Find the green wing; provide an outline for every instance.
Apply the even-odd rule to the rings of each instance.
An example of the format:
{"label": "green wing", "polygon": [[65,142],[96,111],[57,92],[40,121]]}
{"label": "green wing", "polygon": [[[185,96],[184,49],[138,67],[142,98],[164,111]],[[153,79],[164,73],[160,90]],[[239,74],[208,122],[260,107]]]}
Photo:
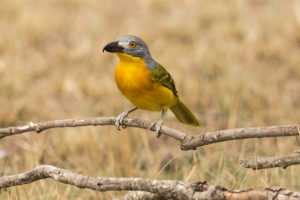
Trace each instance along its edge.
{"label": "green wing", "polygon": [[152,70],[151,68],[152,75],[151,73],[151,79],[156,82],[171,90],[174,94],[176,96],[177,96],[177,92],[176,90],[174,81],[170,74],[167,71],[163,66],[157,63],[156,68],[155,66]]}

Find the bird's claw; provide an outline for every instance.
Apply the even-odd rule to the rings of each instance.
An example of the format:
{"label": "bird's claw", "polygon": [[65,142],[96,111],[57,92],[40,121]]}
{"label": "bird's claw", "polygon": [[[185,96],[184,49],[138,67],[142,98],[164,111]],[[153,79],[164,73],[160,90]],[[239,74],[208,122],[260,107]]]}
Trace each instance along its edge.
{"label": "bird's claw", "polygon": [[156,137],[159,138],[161,135],[161,128],[163,124],[163,120],[159,120],[154,122],[151,124],[150,130],[151,129],[155,128],[157,135],[156,133]]}
{"label": "bird's claw", "polygon": [[[117,116],[115,124],[116,128],[120,131],[120,129],[121,131],[120,126],[123,122],[124,118],[128,116],[128,112],[123,112],[125,113],[121,113],[121,114]],[[122,127],[124,130],[127,126],[126,125],[122,125]]]}

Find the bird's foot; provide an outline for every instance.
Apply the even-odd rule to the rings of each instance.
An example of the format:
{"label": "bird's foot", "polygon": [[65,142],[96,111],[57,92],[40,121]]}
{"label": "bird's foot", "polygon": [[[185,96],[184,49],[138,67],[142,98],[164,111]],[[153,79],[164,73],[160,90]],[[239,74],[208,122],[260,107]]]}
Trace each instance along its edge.
{"label": "bird's foot", "polygon": [[[121,114],[117,116],[115,124],[116,128],[120,131],[120,126],[123,122],[124,118],[128,116],[129,113],[128,112],[125,112],[121,113]],[[126,127],[126,125],[122,125],[122,128],[125,129]]]}
{"label": "bird's foot", "polygon": [[157,133],[156,136],[159,137],[161,136],[161,128],[163,124],[163,120],[159,120],[154,122],[151,124],[150,130],[151,129],[155,127],[156,133]]}

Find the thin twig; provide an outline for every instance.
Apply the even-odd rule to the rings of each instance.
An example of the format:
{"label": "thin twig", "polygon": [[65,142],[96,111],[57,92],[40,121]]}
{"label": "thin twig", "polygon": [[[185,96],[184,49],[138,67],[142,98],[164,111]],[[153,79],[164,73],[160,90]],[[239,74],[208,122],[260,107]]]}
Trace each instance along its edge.
{"label": "thin twig", "polygon": [[[276,137],[291,136],[299,135],[298,129],[298,125],[287,125],[285,126],[280,126],[258,127],[223,130],[212,132],[200,133],[199,135],[193,136],[187,134],[175,129],[170,128],[166,126],[162,126],[161,133],[171,137],[181,143],[181,150],[194,150],[198,147],[210,144],[232,140],[235,140],[251,138]],[[94,126],[115,125],[116,117],[94,117],[96,118],[76,119],[58,120],[41,122],[37,123],[31,122],[28,125],[15,127],[4,128],[0,128],[0,139],[7,136],[33,131],[39,133],[47,129],[54,128],[72,127],[85,126]],[[125,118],[122,125],[129,127],[134,127],[152,130],[154,133],[155,131],[154,127],[151,128],[151,123],[149,122],[131,118]]]}
{"label": "thin twig", "polygon": [[[300,193],[280,188],[251,189],[243,191],[232,191],[219,186],[210,186],[205,182],[188,183],[170,180],[155,180],[139,178],[121,178],[95,177],[74,173],[68,170],[59,168],[49,165],[41,165],[29,171],[14,175],[0,177],[0,188],[4,188],[31,183],[43,179],[51,178],[59,182],[76,186],[80,188],[85,188],[103,192],[115,190],[116,191],[126,190],[131,191],[137,191],[148,192],[139,194],[140,198],[136,198],[137,195],[128,194],[126,199],[150,199],[148,195],[152,195],[152,199],[164,199],[187,200],[213,199],[217,200],[226,199],[230,200],[237,199],[289,199],[293,200],[300,199]],[[147,195],[147,198],[142,198],[141,195]]]}
{"label": "thin twig", "polygon": [[245,158],[241,160],[240,159],[240,163],[243,167],[248,168],[252,168],[253,170],[270,168],[281,167],[285,169],[286,168],[289,166],[294,165],[300,164],[300,154],[299,152],[295,152],[295,153],[289,155],[279,156],[269,157],[265,157]]}

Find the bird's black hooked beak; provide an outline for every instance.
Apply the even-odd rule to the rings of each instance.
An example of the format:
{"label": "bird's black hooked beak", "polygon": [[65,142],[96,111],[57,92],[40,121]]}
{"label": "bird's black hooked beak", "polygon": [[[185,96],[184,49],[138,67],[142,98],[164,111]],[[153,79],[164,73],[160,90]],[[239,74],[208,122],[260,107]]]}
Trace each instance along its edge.
{"label": "bird's black hooked beak", "polygon": [[108,44],[104,46],[103,51],[103,52],[105,51],[113,53],[122,52],[123,52],[124,48],[118,44],[118,41],[116,41],[114,42],[108,43]]}

